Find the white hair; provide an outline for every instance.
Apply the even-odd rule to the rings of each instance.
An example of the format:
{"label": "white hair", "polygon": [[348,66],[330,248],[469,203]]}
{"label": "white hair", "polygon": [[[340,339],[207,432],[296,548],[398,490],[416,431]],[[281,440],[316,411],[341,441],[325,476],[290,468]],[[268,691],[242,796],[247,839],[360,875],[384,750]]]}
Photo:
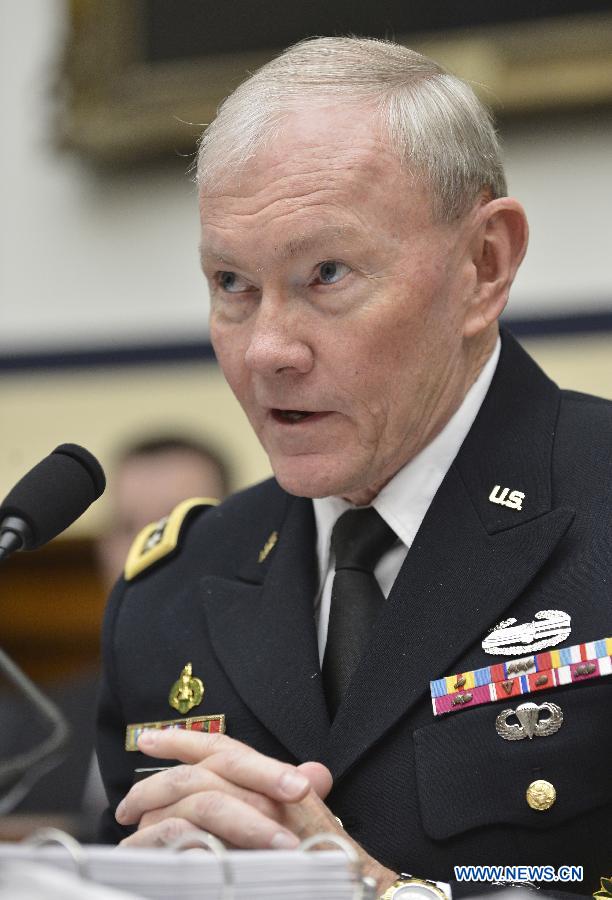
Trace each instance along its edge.
{"label": "white hair", "polygon": [[324,37],[300,41],[252,74],[221,104],[217,116],[201,136],[197,164],[197,181],[201,190],[210,190],[223,183],[224,177],[240,170],[279,130],[288,114],[304,108],[309,103],[343,102],[372,108],[394,152],[409,172],[425,179],[432,193],[434,215],[447,222],[462,215],[485,190],[493,199],[507,193],[498,140],[489,113],[466,82],[451,74],[434,61],[413,50],[388,41],[347,37]]}

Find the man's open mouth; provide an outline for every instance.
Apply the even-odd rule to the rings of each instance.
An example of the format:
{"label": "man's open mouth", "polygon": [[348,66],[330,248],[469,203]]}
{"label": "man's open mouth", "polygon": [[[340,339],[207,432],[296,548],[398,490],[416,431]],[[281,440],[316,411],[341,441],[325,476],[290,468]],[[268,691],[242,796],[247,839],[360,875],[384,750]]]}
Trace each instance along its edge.
{"label": "man's open mouth", "polygon": [[332,414],[332,410],[319,410],[295,409],[271,409],[270,413],[275,422],[279,422],[283,425],[296,425],[301,422],[318,422],[320,419],[324,419]]}
{"label": "man's open mouth", "polygon": [[272,414],[276,421],[284,423],[297,423],[315,414],[311,412],[298,410],[289,410],[273,409]]}

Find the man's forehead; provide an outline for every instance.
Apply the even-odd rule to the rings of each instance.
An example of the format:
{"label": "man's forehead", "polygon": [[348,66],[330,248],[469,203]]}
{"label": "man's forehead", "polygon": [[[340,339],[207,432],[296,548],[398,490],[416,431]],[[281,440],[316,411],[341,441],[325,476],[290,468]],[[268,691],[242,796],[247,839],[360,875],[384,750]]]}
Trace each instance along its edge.
{"label": "man's forehead", "polygon": [[[364,237],[363,230],[350,223],[314,225],[307,230],[300,230],[275,243],[271,249],[274,256],[280,259],[289,259],[297,257],[313,249],[322,245],[358,244]],[[211,233],[204,227],[202,234],[202,242],[200,246],[201,257],[204,262],[219,263],[232,262],[234,252],[231,232],[225,231],[223,237]]]}
{"label": "man's forehead", "polygon": [[372,110],[355,104],[322,104],[310,103],[304,108],[288,110],[275,130],[247,152],[246,160],[232,159],[232,148],[228,148],[227,167],[219,171],[214,179],[203,179],[201,202],[208,204],[230,197],[238,198],[264,189],[277,178],[282,178],[291,191],[291,175],[302,176],[327,168],[332,172],[336,166],[348,179],[358,167],[381,164],[381,157],[396,157]]}
{"label": "man's forehead", "polygon": [[394,232],[404,231],[416,217],[421,222],[428,217],[429,197],[423,198],[423,188],[406,169],[381,133],[371,110],[327,106],[292,113],[274,139],[258,150],[246,164],[226,173],[214,184],[202,183],[200,197],[203,260],[206,264],[232,262],[234,248],[244,249],[257,241],[260,257],[265,243],[266,252],[284,258],[298,257],[316,243],[364,242],[376,224],[390,226]]}

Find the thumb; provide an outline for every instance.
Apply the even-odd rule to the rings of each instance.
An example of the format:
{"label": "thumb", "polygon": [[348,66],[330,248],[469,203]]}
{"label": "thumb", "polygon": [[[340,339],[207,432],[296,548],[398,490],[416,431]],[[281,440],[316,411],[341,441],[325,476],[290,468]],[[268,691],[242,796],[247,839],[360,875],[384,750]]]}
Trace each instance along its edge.
{"label": "thumb", "polygon": [[331,790],[333,783],[333,779],[329,769],[322,764],[317,762],[307,762],[296,767],[300,772],[307,777],[310,782],[312,788],[320,799],[324,800]]}

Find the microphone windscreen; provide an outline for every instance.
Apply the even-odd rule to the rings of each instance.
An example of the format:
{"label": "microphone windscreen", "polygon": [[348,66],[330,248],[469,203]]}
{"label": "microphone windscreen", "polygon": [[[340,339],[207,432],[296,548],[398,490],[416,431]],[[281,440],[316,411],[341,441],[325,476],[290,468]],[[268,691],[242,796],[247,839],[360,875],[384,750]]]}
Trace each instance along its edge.
{"label": "microphone windscreen", "polygon": [[11,490],[0,507],[0,523],[9,516],[15,516],[24,520],[29,526],[31,533],[24,548],[30,550],[41,546],[55,537],[81,516],[90,505],[103,493],[106,482],[103,470],[96,458],[86,449],[75,444],[62,444],[29,471]]}

